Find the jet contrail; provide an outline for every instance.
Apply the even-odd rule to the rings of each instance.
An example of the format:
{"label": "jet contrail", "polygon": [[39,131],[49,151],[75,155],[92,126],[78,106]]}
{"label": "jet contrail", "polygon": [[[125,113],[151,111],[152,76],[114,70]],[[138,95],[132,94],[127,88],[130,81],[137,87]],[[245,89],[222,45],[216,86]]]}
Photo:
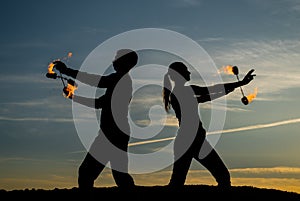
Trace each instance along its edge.
{"label": "jet contrail", "polygon": [[133,146],[146,144],[158,142],[173,140],[175,137],[170,137],[168,138],[164,138],[160,139],[150,140],[138,142],[129,143],[128,147],[129,146]]}
{"label": "jet contrail", "polygon": [[300,122],[300,118],[296,118],[298,119],[294,119],[281,121],[270,123],[264,124],[260,124],[249,126],[242,127],[238,128],[229,129],[221,131],[218,131],[208,132],[208,134],[212,134],[229,133],[243,131],[258,129],[265,128],[273,127],[278,126],[285,125],[289,124],[298,123]]}
{"label": "jet contrail", "polygon": [[[300,123],[300,118],[296,118],[298,119],[285,120],[271,123],[264,124],[260,124],[242,127],[238,128],[234,128],[225,130],[221,130],[217,131],[207,132],[208,135],[217,134],[231,133],[243,131],[258,129],[273,127],[285,125],[289,124]],[[129,146],[134,146],[148,144],[153,143],[167,141],[172,140],[176,137],[167,137],[169,138],[164,138],[160,139],[150,140],[138,142],[130,143]]]}

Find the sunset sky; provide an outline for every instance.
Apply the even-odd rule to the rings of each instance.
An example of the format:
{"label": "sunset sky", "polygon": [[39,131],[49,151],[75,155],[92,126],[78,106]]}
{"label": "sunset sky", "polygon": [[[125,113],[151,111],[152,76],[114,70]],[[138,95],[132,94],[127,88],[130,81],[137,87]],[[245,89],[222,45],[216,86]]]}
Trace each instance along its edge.
{"label": "sunset sky", "polygon": [[[86,1],[85,3],[77,1],[12,1],[1,2],[0,20],[2,27],[0,35],[0,63],[1,67],[0,82],[0,188],[5,190],[32,188],[40,189],[69,188],[77,186],[77,174],[78,168],[85,155],[86,151],[74,125],[72,110],[72,102],[62,96],[62,84],[57,80],[46,79],[47,67],[52,60],[66,56],[69,51],[73,53],[68,64],[78,70],[86,58],[98,45],[115,36],[135,29],[154,28],[170,30],[184,35],[197,42],[209,55],[217,68],[227,65],[238,65],[241,79],[251,68],[255,69],[256,78],[248,85],[243,87],[245,94],[249,94],[258,89],[257,97],[248,106],[241,103],[241,91],[237,89],[226,97],[226,105],[217,105],[219,111],[226,111],[226,120],[216,148],[229,169],[232,177],[232,185],[237,186],[243,185],[292,191],[300,193],[300,109],[299,105],[300,93],[300,2],[296,0],[231,0],[227,1],[203,0],[101,1]],[[131,118],[138,125],[147,127],[149,106],[162,105],[160,87],[151,87],[134,95]],[[176,121],[170,117],[162,134],[153,138],[146,139],[144,144],[130,144],[130,151],[134,153],[146,153],[160,149],[171,141],[176,133]],[[132,173],[137,185],[166,185],[170,177],[171,166],[161,170],[149,173],[138,174]],[[189,171],[186,184],[200,184],[217,185],[207,170],[194,161]],[[96,179],[96,186],[116,186],[108,168]],[[140,51],[140,65],[150,59],[156,59],[161,63],[171,61],[172,57],[161,58],[154,53],[146,54]],[[208,125],[211,108],[209,102],[198,106],[204,126]],[[220,74],[225,82],[236,81],[236,76]],[[92,130],[87,136],[95,136]],[[190,57],[198,57],[192,52]]]}

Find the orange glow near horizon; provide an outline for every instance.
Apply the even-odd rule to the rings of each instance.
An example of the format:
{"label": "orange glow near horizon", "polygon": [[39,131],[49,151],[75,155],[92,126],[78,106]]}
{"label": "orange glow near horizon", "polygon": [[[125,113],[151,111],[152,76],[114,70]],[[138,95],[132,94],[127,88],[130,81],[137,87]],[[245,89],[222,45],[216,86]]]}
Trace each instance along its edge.
{"label": "orange glow near horizon", "polygon": [[[229,169],[232,175],[232,186],[251,186],[257,188],[275,189],[290,192],[300,193],[300,181],[299,177],[290,177],[291,174],[298,175],[300,172],[300,168],[290,167],[275,167],[271,168],[251,168]],[[72,174],[75,170],[72,168],[67,170],[70,174],[59,176],[61,175],[50,175],[46,178],[41,179],[37,175],[19,178],[2,178],[0,181],[0,185],[4,190],[29,189],[33,188],[38,189],[45,189],[50,190],[56,188],[70,188],[77,187],[77,176]],[[147,174],[141,174],[133,175],[136,184],[140,186],[148,186],[167,185],[172,171],[161,171]],[[217,183],[207,170],[189,170],[185,185],[217,185]],[[101,177],[95,181],[95,187],[112,187],[116,185],[111,174],[110,169],[106,169],[101,173]],[[281,177],[282,175],[286,175],[286,177]],[[274,175],[271,178],[270,175]]]}

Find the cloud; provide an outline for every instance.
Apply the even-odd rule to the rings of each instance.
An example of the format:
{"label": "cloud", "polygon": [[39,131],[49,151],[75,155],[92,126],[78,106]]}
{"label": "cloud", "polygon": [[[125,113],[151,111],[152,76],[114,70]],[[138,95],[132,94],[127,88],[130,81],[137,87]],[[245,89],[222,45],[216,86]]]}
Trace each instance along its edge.
{"label": "cloud", "polygon": [[198,40],[197,42],[201,42],[199,43],[206,42],[219,42],[224,40],[224,38],[218,37],[209,37],[207,38],[203,38]]}
{"label": "cloud", "polygon": [[[219,110],[227,111],[240,112],[245,112],[250,110],[248,110],[243,108],[237,107],[233,105],[227,104],[226,105],[222,104],[213,104],[213,105],[210,103],[205,103],[200,105],[200,107],[203,109],[207,109],[212,110],[210,109]],[[226,98],[232,100],[236,100],[238,98],[239,100],[240,96],[236,96],[233,98]]]}
{"label": "cloud", "polygon": [[[225,65],[236,65],[239,67],[241,78],[252,68],[254,67],[256,76],[254,80],[246,88],[252,89],[258,86],[259,95],[258,97],[262,96],[262,98],[268,99],[268,97],[281,92],[282,91],[296,87],[299,87],[300,73],[299,65],[300,61],[300,41],[295,39],[296,40],[233,40],[225,41],[225,43],[211,53],[211,55],[218,67],[221,67]],[[229,79],[229,75],[222,75],[225,79]]]}
{"label": "cloud", "polygon": [[244,168],[232,169],[229,171],[233,174],[239,175],[239,177],[242,177],[244,175],[247,177],[253,177],[257,178],[263,176],[261,177],[266,177],[266,175],[270,175],[268,176],[275,178],[280,178],[289,177],[292,175],[293,177],[300,178],[300,168],[298,167],[269,167],[265,168]]}
{"label": "cloud", "polygon": [[163,126],[178,127],[178,121],[176,117],[172,115],[168,115],[166,119],[161,118],[161,115],[157,116],[153,115],[151,116],[154,118],[148,119],[137,120],[134,122],[140,126],[149,126],[150,122],[152,124],[150,125],[161,126],[159,125]]}
{"label": "cloud", "polygon": [[47,103],[48,102],[44,99],[45,100],[37,100],[29,101],[17,102],[3,103],[0,104],[4,105],[11,105],[15,106],[28,107],[35,107],[43,105],[46,105]]}
{"label": "cloud", "polygon": [[259,0],[247,0],[248,3],[262,9],[262,8],[269,11],[267,12],[270,13],[274,16],[275,15],[283,15],[283,13],[286,17],[288,12],[290,14],[294,12],[296,13],[300,11],[300,2],[297,0],[280,0],[282,1],[266,0],[263,1]]}
{"label": "cloud", "polygon": [[84,26],[79,29],[83,30],[81,31],[89,34],[101,34],[109,32],[107,31],[109,30],[97,27],[88,26]]}
{"label": "cloud", "polygon": [[292,11],[300,12],[300,2],[298,1],[293,1],[296,3],[291,7]]}
{"label": "cloud", "polygon": [[[299,180],[300,172],[300,168],[290,167],[265,167],[261,168],[249,168],[229,169],[231,176],[232,186],[252,186],[260,188],[269,188],[300,193],[300,178]],[[189,170],[187,177],[186,184],[201,184],[216,185],[216,181],[214,179],[207,170]],[[165,174],[168,175],[168,173]]]}
{"label": "cloud", "polygon": [[162,97],[160,96],[147,96],[147,93],[144,97],[140,98],[136,98],[134,97],[131,102],[131,104],[135,104],[136,103],[146,105],[144,104],[149,105],[153,105],[157,104],[162,105]]}
{"label": "cloud", "polygon": [[51,43],[48,43],[44,41],[39,41],[35,40],[37,41],[25,41],[16,43],[2,44],[2,47],[7,50],[7,49],[12,50],[20,49],[37,48],[51,48],[56,46]]}
{"label": "cloud", "polygon": [[26,74],[18,75],[12,74],[4,75],[0,75],[0,82],[9,83],[18,83],[18,84],[22,83],[39,84],[51,84],[52,82],[52,88],[53,86],[53,80],[47,79],[45,75],[46,73],[45,71],[45,74]]}
{"label": "cloud", "polygon": [[72,122],[74,121],[73,118],[49,118],[33,117],[6,117],[0,116],[0,121],[30,121],[44,122],[48,122],[65,123]]}
{"label": "cloud", "polygon": [[174,5],[180,7],[189,7],[200,6],[202,4],[202,0],[176,0],[175,2],[174,0]]}
{"label": "cloud", "polygon": [[53,108],[57,109],[61,109],[66,108],[69,110],[70,109],[70,105],[65,101],[61,98],[59,98],[55,96],[51,97],[49,97],[41,99],[26,100],[17,102],[8,102],[0,103],[0,105],[16,107],[38,107],[49,108],[53,109]]}
{"label": "cloud", "polygon": [[47,122],[45,121],[54,122],[71,122],[71,106],[68,101],[64,100],[66,98],[55,96],[51,96],[49,97],[40,99],[38,98],[27,100],[20,101],[20,99],[13,100],[12,102],[6,102],[0,103],[1,108],[0,111],[0,121],[37,121],[41,122],[42,121]]}
{"label": "cloud", "polygon": [[1,157],[0,159],[0,163],[6,163],[10,161],[42,161],[39,159],[32,158],[18,157]]}
{"label": "cloud", "polygon": [[4,121],[19,122],[47,122],[64,123],[72,123],[76,121],[77,122],[90,122],[92,118],[80,118],[82,117],[76,118],[53,118],[35,117],[6,117],[0,116],[0,121]]}
{"label": "cloud", "polygon": [[[239,168],[229,169],[231,176],[237,178],[300,178],[300,168],[298,167],[292,167],[280,166],[278,167],[265,167],[245,168]],[[195,178],[196,177],[200,177],[195,174],[200,174],[200,176],[208,176],[209,174],[210,173],[205,170],[196,170],[192,169],[194,170],[190,170],[190,176],[195,175]]]}

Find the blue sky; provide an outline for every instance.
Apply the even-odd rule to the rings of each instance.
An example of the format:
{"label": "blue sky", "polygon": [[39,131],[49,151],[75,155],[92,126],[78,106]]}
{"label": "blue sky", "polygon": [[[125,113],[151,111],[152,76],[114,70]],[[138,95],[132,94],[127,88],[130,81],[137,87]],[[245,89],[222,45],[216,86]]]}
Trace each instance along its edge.
{"label": "blue sky", "polygon": [[[250,104],[246,106],[240,103],[241,94],[238,89],[227,97],[227,106],[220,105],[220,110],[226,110],[226,120],[223,133],[216,147],[232,173],[234,185],[249,185],[263,187],[271,187],[300,192],[300,174],[299,145],[300,111],[299,107],[300,53],[300,2],[296,0],[252,0],[228,1],[184,0],[134,1],[88,1],[84,3],[68,1],[16,1],[2,2],[0,16],[2,28],[0,38],[0,63],[1,67],[0,82],[0,130],[0,188],[6,189],[25,188],[39,188],[72,187],[77,185],[77,169],[84,156],[84,148],[76,132],[72,117],[72,103],[61,95],[62,88],[61,83],[45,78],[48,62],[64,56],[70,51],[74,53],[68,64],[78,69],[91,51],[104,41],[118,34],[135,29],[148,28],[164,28],[181,33],[195,41],[205,49],[218,67],[230,64],[239,66],[242,75],[253,67],[257,75],[252,83],[244,88],[246,94],[253,92],[254,88],[258,88],[257,98]],[[139,185],[163,185],[167,183],[171,171],[166,170],[144,175],[134,175]],[[199,164],[193,163],[187,183],[206,184],[215,184],[210,175]],[[115,185],[108,169],[97,182],[97,186],[106,186]],[[144,145],[132,146],[133,150],[142,152],[159,148],[164,142]],[[204,126],[209,120],[210,104],[200,105]],[[235,81],[234,77],[223,75],[224,81]],[[143,124],[143,116],[136,113],[136,118]],[[165,137],[172,136],[171,132],[165,131]],[[170,131],[174,131],[174,125],[169,124]]]}

